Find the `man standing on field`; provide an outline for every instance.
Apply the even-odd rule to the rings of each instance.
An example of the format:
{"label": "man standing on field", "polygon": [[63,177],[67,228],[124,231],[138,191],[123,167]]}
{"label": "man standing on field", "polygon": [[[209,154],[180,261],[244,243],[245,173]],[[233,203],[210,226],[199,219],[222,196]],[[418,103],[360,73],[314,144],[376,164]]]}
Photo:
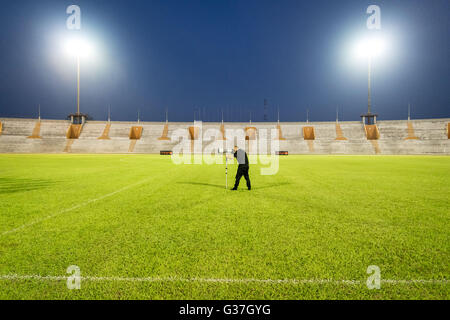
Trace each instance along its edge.
{"label": "man standing on field", "polygon": [[240,180],[242,176],[243,175],[246,180],[248,190],[251,190],[251,184],[249,176],[249,163],[247,155],[245,151],[241,149],[239,149],[237,145],[234,148],[234,157],[237,158],[238,164],[238,169],[236,174],[235,183],[234,187],[230,190],[237,190]]}

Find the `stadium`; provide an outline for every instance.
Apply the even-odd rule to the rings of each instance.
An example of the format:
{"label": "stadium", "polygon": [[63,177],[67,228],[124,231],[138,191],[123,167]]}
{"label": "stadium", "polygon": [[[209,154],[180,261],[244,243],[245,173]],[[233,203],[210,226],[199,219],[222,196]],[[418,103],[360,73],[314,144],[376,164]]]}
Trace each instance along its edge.
{"label": "stadium", "polygon": [[[292,117],[268,119],[265,114],[256,120],[246,120],[220,117],[207,121],[180,115],[176,121],[147,119],[127,120],[127,107],[114,109],[120,116],[99,120],[81,112],[101,114],[105,111],[80,103],[80,60],[78,56],[78,77],[68,104],[63,110],[46,108],[47,117],[35,116],[20,116],[2,99],[0,121],[0,300],[129,300],[398,300],[448,300],[450,296],[449,196],[450,192],[450,120],[447,109],[433,109],[419,119],[411,116],[389,120],[372,112],[370,66],[368,101],[364,77],[361,108],[347,108],[348,120],[321,121],[309,119],[310,105],[306,121],[297,121]],[[230,191],[241,164],[235,146],[248,154],[252,187],[247,189],[242,181],[237,191]]]}
{"label": "stadium", "polygon": [[[259,123],[166,123],[88,121],[80,126],[66,120],[2,119],[0,145],[2,168],[6,173],[2,179],[2,275],[10,280],[0,282],[3,298],[95,298],[208,299],[387,298],[448,298],[448,283],[445,276],[448,270],[448,184],[450,140],[448,130],[450,119],[381,121],[373,125],[375,136],[361,122]],[[252,167],[254,189],[250,192],[242,189],[230,196],[225,186],[224,164],[174,164],[171,159],[172,151],[176,143],[170,140],[173,130],[183,130],[189,147],[201,139],[198,128],[215,128],[221,133],[232,127],[245,133],[245,149],[249,149],[262,129],[276,129],[280,149],[269,151],[279,158],[279,172],[275,175],[259,175],[260,163]],[[66,268],[74,263],[81,268],[83,290],[69,291],[65,286]],[[382,270],[381,293],[366,288],[366,267],[376,264]],[[277,151],[285,151],[288,155],[276,155]],[[227,140],[218,140],[225,147]]]}

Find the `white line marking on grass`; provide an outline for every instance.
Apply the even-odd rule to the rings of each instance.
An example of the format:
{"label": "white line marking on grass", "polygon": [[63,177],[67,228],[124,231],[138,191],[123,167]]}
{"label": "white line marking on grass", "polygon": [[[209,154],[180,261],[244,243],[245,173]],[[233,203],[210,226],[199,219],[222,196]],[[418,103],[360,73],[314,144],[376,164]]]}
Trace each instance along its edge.
{"label": "white line marking on grass", "polygon": [[0,237],[16,232],[23,229],[34,225],[50,219],[54,217],[86,206],[92,203],[99,201],[117,194],[133,187],[141,184],[151,179],[145,179],[137,183],[132,184],[97,198],[89,200],[81,204],[72,207],[47,216],[43,218],[34,221],[23,225],[19,227],[6,231],[0,234]]}
{"label": "white line marking on grass", "polygon": [[[79,278],[83,281],[102,282],[191,282],[214,283],[252,283],[275,284],[334,284],[355,285],[366,284],[365,280],[344,280],[322,279],[246,279],[207,278],[192,278],[170,277],[110,277],[82,276]],[[65,281],[70,277],[66,276],[52,276],[30,275],[23,275],[11,274],[9,275],[0,275],[0,280],[29,280],[52,281]],[[408,280],[382,279],[381,282],[388,284],[404,284],[408,285],[413,284],[448,284],[450,280],[444,279],[414,279]]]}

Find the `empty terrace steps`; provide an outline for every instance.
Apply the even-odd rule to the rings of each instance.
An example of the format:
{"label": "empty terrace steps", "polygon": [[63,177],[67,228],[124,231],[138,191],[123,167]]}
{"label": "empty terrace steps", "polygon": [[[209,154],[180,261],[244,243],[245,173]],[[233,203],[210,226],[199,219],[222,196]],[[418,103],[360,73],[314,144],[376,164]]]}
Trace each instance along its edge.
{"label": "empty terrace steps", "polygon": [[[284,140],[278,140],[276,150],[285,150],[292,154],[446,154],[450,154],[449,119],[432,119],[428,120],[410,120],[414,132],[412,133],[407,121],[378,121],[379,139],[375,140],[368,140],[364,126],[359,122],[339,122],[341,134],[348,140],[335,140],[341,136],[335,122],[293,123],[280,123]],[[158,154],[162,150],[172,150],[180,141],[159,140],[166,124],[162,122],[146,122],[138,124],[143,127],[140,140],[130,138],[130,128],[135,125],[130,122],[111,122],[109,129],[109,139],[100,139],[107,126],[107,121],[88,121],[83,127],[78,139],[67,139],[66,135],[70,125],[69,121],[59,120],[41,120],[39,139],[27,139],[35,131],[37,119],[16,119],[0,118],[2,125],[2,134],[0,138],[0,153],[61,153],[65,151],[75,153],[126,153],[130,151],[134,153],[153,153]],[[172,133],[176,131],[185,133],[185,138],[189,141],[190,137],[189,128],[193,123],[171,123],[167,128],[167,137],[171,137]],[[261,129],[273,130],[277,127],[277,123],[256,123],[251,124],[256,140],[259,136]],[[249,123],[224,123],[224,129],[239,129],[243,131],[249,127]],[[305,140],[303,134],[303,128],[308,126],[314,127],[314,140]],[[211,128],[220,129],[221,123],[203,123],[203,130],[198,132],[197,136]],[[254,150],[259,147],[257,141],[247,140],[246,146]],[[203,141],[203,149],[209,146],[209,142]],[[405,139],[413,136],[419,139]],[[248,140],[252,134],[247,132]]]}
{"label": "empty terrace steps", "polygon": [[[0,152],[5,153],[59,153],[63,152],[66,141],[65,135],[69,124],[67,121],[55,120],[41,120],[40,124],[37,125],[37,119],[1,119],[5,126],[4,135],[0,141]],[[34,136],[33,139],[29,139],[30,135]],[[36,138],[40,135],[41,139]]]}
{"label": "empty terrace steps", "polygon": [[83,126],[83,127],[80,137],[79,135],[79,139],[97,139],[102,136],[103,133],[108,124],[107,122],[93,121],[87,121]]}
{"label": "empty terrace steps", "polygon": [[426,121],[422,120],[410,120],[414,126],[414,130],[417,137],[421,140],[439,140],[444,138],[448,138],[448,134],[447,130],[449,122],[435,119],[431,119]]}
{"label": "empty terrace steps", "polygon": [[[300,125],[295,129],[291,124],[288,128],[287,125],[282,126],[289,132],[288,138],[286,142],[280,142],[280,150],[287,150],[291,154],[305,154],[309,153],[322,154],[376,154],[373,144],[367,140],[364,129],[360,122],[343,122],[341,123],[329,122]],[[293,133],[298,132],[296,136]]]}
{"label": "empty terrace steps", "polygon": [[[188,128],[190,124],[186,123],[144,123],[143,126],[143,130],[141,139],[137,142],[134,149],[133,153],[150,153],[159,154],[161,150],[172,150],[177,145],[180,138],[172,141],[172,137],[174,134],[178,137],[182,134],[183,139],[190,140],[190,136]],[[167,128],[166,135],[167,139],[158,139],[162,137],[161,132],[165,132]]]}
{"label": "empty terrace steps", "polygon": [[414,123],[410,121],[384,121],[377,123],[377,126],[379,131],[380,137],[379,139],[390,140],[414,140],[419,138],[415,132]]}
{"label": "empty terrace steps", "polygon": [[117,154],[124,154],[128,152],[131,140],[127,139],[116,139],[112,138],[108,140],[90,139],[83,139],[81,138],[79,139],[70,140],[70,152],[75,153],[81,153],[92,154],[96,153]]}
{"label": "empty terrace steps", "polygon": [[[107,126],[107,122],[100,122],[92,121],[86,123],[80,138],[76,141],[72,143],[71,150],[74,153],[126,153],[130,152],[135,153],[151,153],[158,154],[162,150],[172,150],[176,143],[169,140],[158,140],[165,125],[161,123],[140,123],[139,126],[143,129],[131,128],[136,127],[133,123],[125,122],[110,122],[108,139],[99,139],[99,137],[106,136]],[[168,137],[172,131],[169,126]],[[179,129],[179,126],[174,126],[174,128]]]}
{"label": "empty terrace steps", "polygon": [[[304,140],[312,146],[308,146],[308,151],[313,152],[317,154],[343,154],[348,153],[347,149],[349,145],[348,139],[344,135],[344,131],[340,124],[335,122],[328,122],[324,123],[318,123],[313,126],[314,130],[314,140]],[[359,124],[356,130],[362,130]],[[312,138],[312,133],[310,133],[310,138]],[[305,132],[305,135],[309,134]],[[355,128],[350,129],[354,130]]]}
{"label": "empty terrace steps", "polygon": [[448,154],[450,145],[448,141],[444,126],[445,120],[431,119],[429,120],[392,121],[385,121],[379,122],[379,127],[381,136],[378,141],[382,154]]}
{"label": "empty terrace steps", "polygon": [[130,128],[133,124],[123,123],[111,123],[109,134],[109,136],[113,139],[124,139],[129,140],[130,132]]}
{"label": "empty terrace steps", "polygon": [[78,153],[127,153],[130,148],[130,144],[134,146],[134,143],[130,143],[130,131],[133,123],[126,123],[116,122],[116,123],[100,121],[89,121],[84,124],[81,134],[78,139],[67,139],[64,149],[65,152]]}
{"label": "empty terrace steps", "polygon": [[[318,125],[311,126],[313,127],[314,134],[311,133],[309,134],[314,136],[314,140],[330,141],[335,140],[336,136],[336,127],[335,123],[329,123]],[[305,134],[307,134],[306,131]]]}
{"label": "empty terrace steps", "polygon": [[14,119],[10,121],[6,120],[7,121],[1,121],[2,123],[2,135],[9,136],[21,136],[28,137],[32,132],[35,125],[36,120],[23,121],[22,119]]}
{"label": "empty terrace steps", "polygon": [[46,120],[41,120],[40,134],[43,139],[52,138],[59,138],[65,139],[67,134],[67,131],[70,125],[70,122],[66,121]]}
{"label": "empty terrace steps", "polygon": [[39,123],[36,119],[9,119],[8,118],[0,120],[4,124],[3,131],[3,135],[0,144],[0,152],[5,153],[61,153],[64,149],[66,141],[65,135],[69,124],[67,121],[55,120],[43,120]]}
{"label": "empty terrace steps", "polygon": [[86,124],[85,128],[83,128],[83,132],[78,140],[72,143],[71,150],[75,153],[94,153],[98,152],[105,153],[158,153],[162,150],[173,149],[169,141],[159,141],[158,138],[164,125],[157,123],[141,123],[137,126],[132,123],[124,122],[110,122],[108,139],[98,139],[102,137],[106,137],[108,129],[108,123],[102,122],[92,122]]}
{"label": "empty terrace steps", "polygon": [[447,138],[442,120],[430,119],[432,120],[389,121],[384,121],[378,122],[380,136],[378,142],[380,153],[385,154],[449,154],[449,144],[444,141],[443,137]]}

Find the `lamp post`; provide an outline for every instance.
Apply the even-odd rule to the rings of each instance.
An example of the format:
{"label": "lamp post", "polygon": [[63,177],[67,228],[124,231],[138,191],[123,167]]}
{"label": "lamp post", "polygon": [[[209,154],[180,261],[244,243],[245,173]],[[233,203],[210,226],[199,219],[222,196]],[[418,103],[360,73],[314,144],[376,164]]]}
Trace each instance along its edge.
{"label": "lamp post", "polygon": [[80,57],[78,53],[77,55],[77,115],[81,114],[80,113]]}
{"label": "lamp post", "polygon": [[70,115],[73,124],[74,117],[78,122],[84,123],[85,115],[81,114],[80,109],[80,72],[81,58],[90,54],[90,47],[87,42],[79,38],[74,38],[67,42],[66,47],[67,50],[70,55],[75,56],[76,60],[77,76],[77,110],[75,114]]}
{"label": "lamp post", "polygon": [[368,114],[371,114],[371,74],[372,62],[372,58],[369,54],[368,59]]}
{"label": "lamp post", "polygon": [[384,43],[382,39],[377,37],[372,37],[362,41],[358,44],[356,48],[358,56],[363,57],[367,60],[368,82],[368,93],[367,114],[361,115],[362,121],[365,122],[365,118],[367,118],[368,124],[372,124],[372,119],[375,124],[377,115],[372,113],[372,97],[371,88],[372,82],[371,78],[372,74],[372,61],[374,57],[380,55],[384,49]]}

